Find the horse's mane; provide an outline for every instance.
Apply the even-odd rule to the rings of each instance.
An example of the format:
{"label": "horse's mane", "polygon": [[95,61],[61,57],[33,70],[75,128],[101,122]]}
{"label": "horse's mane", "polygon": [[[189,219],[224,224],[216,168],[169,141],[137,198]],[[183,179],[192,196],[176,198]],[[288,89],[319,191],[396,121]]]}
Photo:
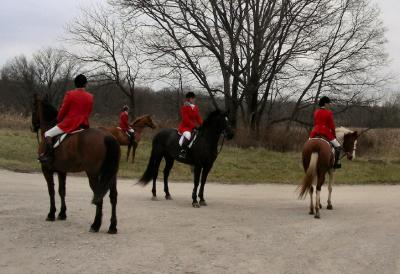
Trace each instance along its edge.
{"label": "horse's mane", "polygon": [[209,126],[214,119],[220,115],[221,115],[221,111],[218,109],[214,111],[212,111],[212,112],[208,114],[207,118],[203,121],[202,126],[199,128],[204,128]]}
{"label": "horse's mane", "polygon": [[337,127],[335,131],[336,131],[336,136],[337,140],[341,143],[343,142],[344,138],[345,135],[353,133],[354,131],[351,130],[347,128],[343,127]]}
{"label": "horse's mane", "polygon": [[133,125],[137,125],[135,124],[137,123],[141,120],[151,115],[147,114],[143,114],[145,115],[140,116],[134,120],[131,124]]}
{"label": "horse's mane", "polygon": [[42,110],[44,119],[48,122],[52,122],[56,120],[57,119],[58,111],[46,98],[42,100]]}

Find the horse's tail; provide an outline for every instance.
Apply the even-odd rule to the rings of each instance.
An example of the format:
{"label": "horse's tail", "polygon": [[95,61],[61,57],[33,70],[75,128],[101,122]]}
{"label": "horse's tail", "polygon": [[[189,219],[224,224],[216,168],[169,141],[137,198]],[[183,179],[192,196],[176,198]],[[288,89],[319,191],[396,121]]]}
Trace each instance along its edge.
{"label": "horse's tail", "polygon": [[156,158],[156,154],[154,148],[153,148],[151,152],[151,155],[146,169],[144,173],[140,179],[138,183],[144,186],[148,184],[153,178],[154,177],[154,173]]}
{"label": "horse's tail", "polygon": [[317,171],[318,153],[314,151],[311,155],[310,162],[308,168],[301,184],[298,188],[299,192],[299,199],[304,199],[307,193],[308,193],[312,186],[314,179],[316,176]]}
{"label": "horse's tail", "polygon": [[106,153],[101,169],[99,179],[97,183],[94,187],[94,196],[92,202],[94,204],[101,202],[104,197],[111,186],[113,179],[117,174],[119,168],[120,154],[120,147],[118,143],[113,136],[107,136],[104,138],[104,142],[106,149]]}

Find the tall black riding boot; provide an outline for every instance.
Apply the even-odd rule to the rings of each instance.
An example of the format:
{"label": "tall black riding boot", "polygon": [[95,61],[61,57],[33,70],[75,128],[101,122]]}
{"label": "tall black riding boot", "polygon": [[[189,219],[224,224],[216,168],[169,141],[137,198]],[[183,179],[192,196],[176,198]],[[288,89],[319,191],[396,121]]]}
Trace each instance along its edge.
{"label": "tall black riding boot", "polygon": [[337,147],[333,148],[335,149],[335,162],[333,167],[334,169],[338,169],[341,168],[340,156],[341,154],[341,147]]}
{"label": "tall black riding boot", "polygon": [[186,159],[187,155],[187,153],[189,141],[185,138],[185,139],[181,147],[181,149],[179,153],[178,158],[182,159]]}
{"label": "tall black riding boot", "polygon": [[53,156],[54,152],[53,146],[52,137],[46,137],[45,140],[45,150],[38,158],[41,163],[51,163],[53,162],[54,154]]}

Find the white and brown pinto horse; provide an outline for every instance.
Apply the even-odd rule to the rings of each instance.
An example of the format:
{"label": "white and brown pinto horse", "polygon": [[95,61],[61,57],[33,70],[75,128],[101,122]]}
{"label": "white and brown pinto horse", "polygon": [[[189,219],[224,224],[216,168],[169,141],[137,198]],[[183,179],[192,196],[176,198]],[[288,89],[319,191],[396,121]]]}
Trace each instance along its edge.
{"label": "white and brown pinto horse", "polygon": [[[304,145],[302,154],[302,158],[305,175],[302,182],[299,186],[299,198],[305,198],[308,192],[310,195],[310,210],[309,214],[315,216],[315,218],[320,218],[319,208],[322,208],[320,201],[320,194],[321,188],[325,181],[325,176],[327,172],[329,175],[328,192],[329,190],[327,210],[333,209],[331,201],[332,186],[334,178],[334,171],[333,167],[334,161],[334,154],[331,146],[329,142],[322,138],[310,138]],[[350,160],[354,160],[355,156],[356,146],[359,135],[357,131],[352,131],[343,127],[336,128],[336,135],[337,139],[342,146],[344,155]],[[313,205],[313,183],[316,178],[316,195],[315,208]]]}

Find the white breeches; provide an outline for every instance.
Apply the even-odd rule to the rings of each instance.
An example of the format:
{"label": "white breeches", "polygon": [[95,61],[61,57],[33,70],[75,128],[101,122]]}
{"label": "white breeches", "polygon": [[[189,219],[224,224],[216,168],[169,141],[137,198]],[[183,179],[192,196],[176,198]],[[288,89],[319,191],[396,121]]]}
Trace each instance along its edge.
{"label": "white breeches", "polygon": [[54,137],[58,135],[60,135],[64,133],[63,129],[62,131],[57,125],[55,126],[54,127],[50,129],[45,132],[45,137]]}
{"label": "white breeches", "polygon": [[134,133],[135,132],[133,128],[129,128],[128,130],[130,133]]}
{"label": "white breeches", "polygon": [[191,133],[190,131],[186,131],[184,132],[183,132],[181,137],[179,141],[179,145],[182,146],[184,142],[185,137],[188,140],[192,139],[191,138]]}
{"label": "white breeches", "polygon": [[333,139],[335,140],[331,140],[330,143],[336,148],[341,147],[340,143],[336,140],[338,139]]}

